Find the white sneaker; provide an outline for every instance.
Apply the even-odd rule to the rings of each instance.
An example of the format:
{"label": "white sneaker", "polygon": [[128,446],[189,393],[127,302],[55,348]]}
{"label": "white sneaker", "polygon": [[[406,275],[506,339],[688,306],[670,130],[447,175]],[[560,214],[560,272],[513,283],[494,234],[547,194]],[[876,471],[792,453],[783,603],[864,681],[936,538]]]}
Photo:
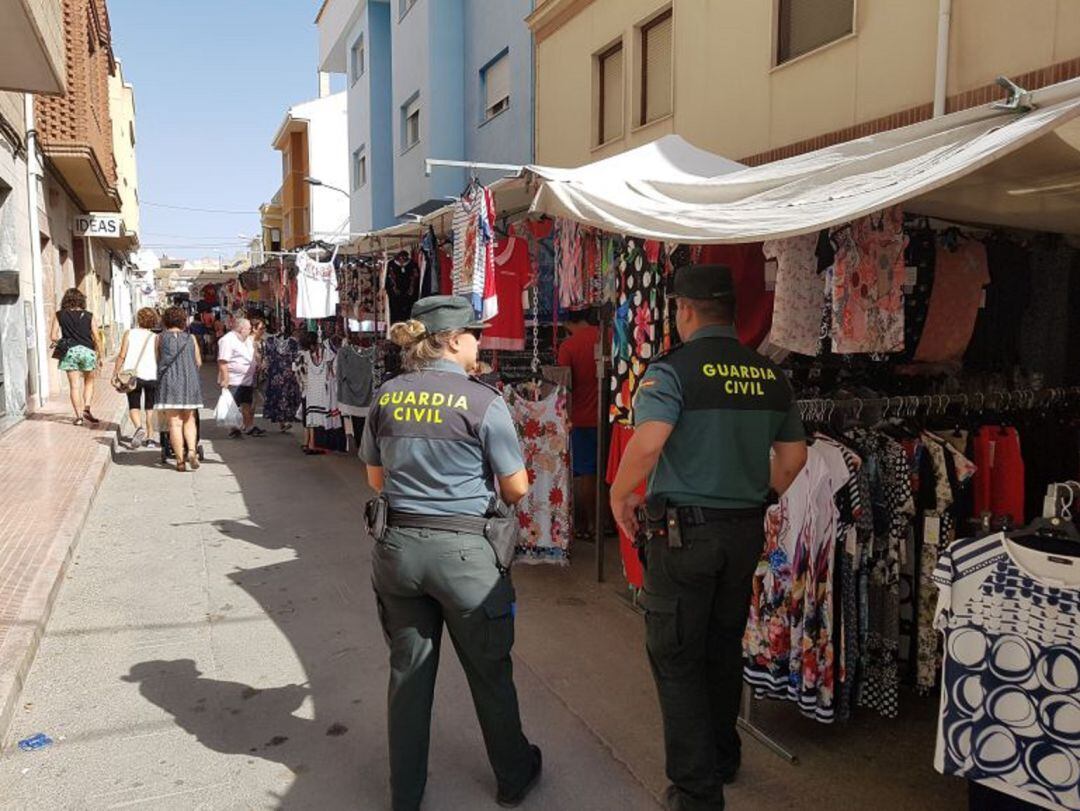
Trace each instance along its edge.
{"label": "white sneaker", "polygon": [[143,446],[146,440],[146,432],[144,428],[138,427],[131,438],[131,448],[139,448]]}

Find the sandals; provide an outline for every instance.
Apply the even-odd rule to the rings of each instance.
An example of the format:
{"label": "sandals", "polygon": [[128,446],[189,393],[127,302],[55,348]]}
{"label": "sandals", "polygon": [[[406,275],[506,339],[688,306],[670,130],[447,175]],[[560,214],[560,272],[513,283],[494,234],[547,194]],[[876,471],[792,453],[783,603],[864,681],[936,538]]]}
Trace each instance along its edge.
{"label": "sandals", "polygon": [[186,462],[182,459],[178,459],[176,462],[176,468],[177,472],[186,472]]}
{"label": "sandals", "polygon": [[83,418],[92,425],[96,425],[100,423],[99,419],[92,415],[90,408],[86,407],[83,412]]}
{"label": "sandals", "polygon": [[187,462],[190,466],[193,471],[196,470],[200,467],[200,461],[197,452],[194,450],[190,450],[187,457]]}
{"label": "sandals", "polygon": [[238,428],[234,428],[229,431],[228,437],[232,439],[242,439],[244,436],[243,432]]}
{"label": "sandals", "polygon": [[323,449],[305,447],[301,449],[305,455],[324,455],[328,452]]}
{"label": "sandals", "polygon": [[73,421],[73,426],[84,426],[85,422],[83,418],[77,416]]}
{"label": "sandals", "polygon": [[249,437],[262,437],[266,435],[266,432],[262,429],[256,426],[254,426],[246,432],[245,431],[245,435]]}

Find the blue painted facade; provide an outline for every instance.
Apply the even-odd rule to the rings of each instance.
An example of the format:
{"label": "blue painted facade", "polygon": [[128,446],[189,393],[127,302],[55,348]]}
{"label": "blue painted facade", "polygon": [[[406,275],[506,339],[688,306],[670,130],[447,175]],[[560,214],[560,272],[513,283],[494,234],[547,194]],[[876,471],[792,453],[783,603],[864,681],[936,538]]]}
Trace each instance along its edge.
{"label": "blue painted facade", "polygon": [[[469,175],[464,169],[438,168],[425,177],[425,158],[520,164],[533,161],[533,69],[532,38],[524,20],[533,9],[533,0],[413,0],[357,0],[333,58],[323,69],[345,70],[348,99],[350,165],[351,231],[360,233],[397,224],[405,212],[431,210],[462,191]],[[505,110],[485,119],[484,70],[502,55],[509,61],[510,101]],[[364,73],[353,78],[352,49],[361,36],[364,44]],[[366,183],[356,186],[354,154],[360,149],[366,157]],[[419,139],[413,144],[407,114],[419,111]],[[480,180],[490,183],[504,173],[478,171]]]}

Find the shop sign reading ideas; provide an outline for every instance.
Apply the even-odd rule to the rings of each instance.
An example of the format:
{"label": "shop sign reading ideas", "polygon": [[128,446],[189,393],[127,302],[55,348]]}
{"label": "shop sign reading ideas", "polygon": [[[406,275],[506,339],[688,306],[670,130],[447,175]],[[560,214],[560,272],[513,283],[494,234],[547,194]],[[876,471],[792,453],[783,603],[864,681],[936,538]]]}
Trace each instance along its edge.
{"label": "shop sign reading ideas", "polygon": [[88,214],[75,216],[73,220],[73,236],[82,237],[119,238],[123,236],[123,217],[119,214],[99,213]]}

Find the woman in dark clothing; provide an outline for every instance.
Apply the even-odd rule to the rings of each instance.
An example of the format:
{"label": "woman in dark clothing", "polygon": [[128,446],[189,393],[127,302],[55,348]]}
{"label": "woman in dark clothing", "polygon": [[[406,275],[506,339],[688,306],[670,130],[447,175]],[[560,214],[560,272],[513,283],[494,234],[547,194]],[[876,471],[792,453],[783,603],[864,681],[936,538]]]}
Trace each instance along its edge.
{"label": "woman in dark clothing", "polygon": [[95,374],[103,365],[103,350],[100,344],[94,315],[86,310],[86,296],[76,288],[70,288],[64,294],[60,309],[55,315],[51,333],[51,340],[54,347],[60,342],[67,349],[60,360],[59,369],[67,373],[71,402],[75,414],[74,425],[82,425],[86,422],[96,424],[100,421],[92,415],[90,407],[93,397]]}
{"label": "woman in dark clothing", "polygon": [[174,306],[167,309],[162,316],[163,332],[156,338],[157,374],[158,385],[155,410],[162,411],[167,422],[171,445],[175,454],[177,471],[184,472],[190,464],[191,470],[198,469],[196,411],[204,404],[199,375],[202,359],[197,340],[186,331],[187,315],[182,308]]}

